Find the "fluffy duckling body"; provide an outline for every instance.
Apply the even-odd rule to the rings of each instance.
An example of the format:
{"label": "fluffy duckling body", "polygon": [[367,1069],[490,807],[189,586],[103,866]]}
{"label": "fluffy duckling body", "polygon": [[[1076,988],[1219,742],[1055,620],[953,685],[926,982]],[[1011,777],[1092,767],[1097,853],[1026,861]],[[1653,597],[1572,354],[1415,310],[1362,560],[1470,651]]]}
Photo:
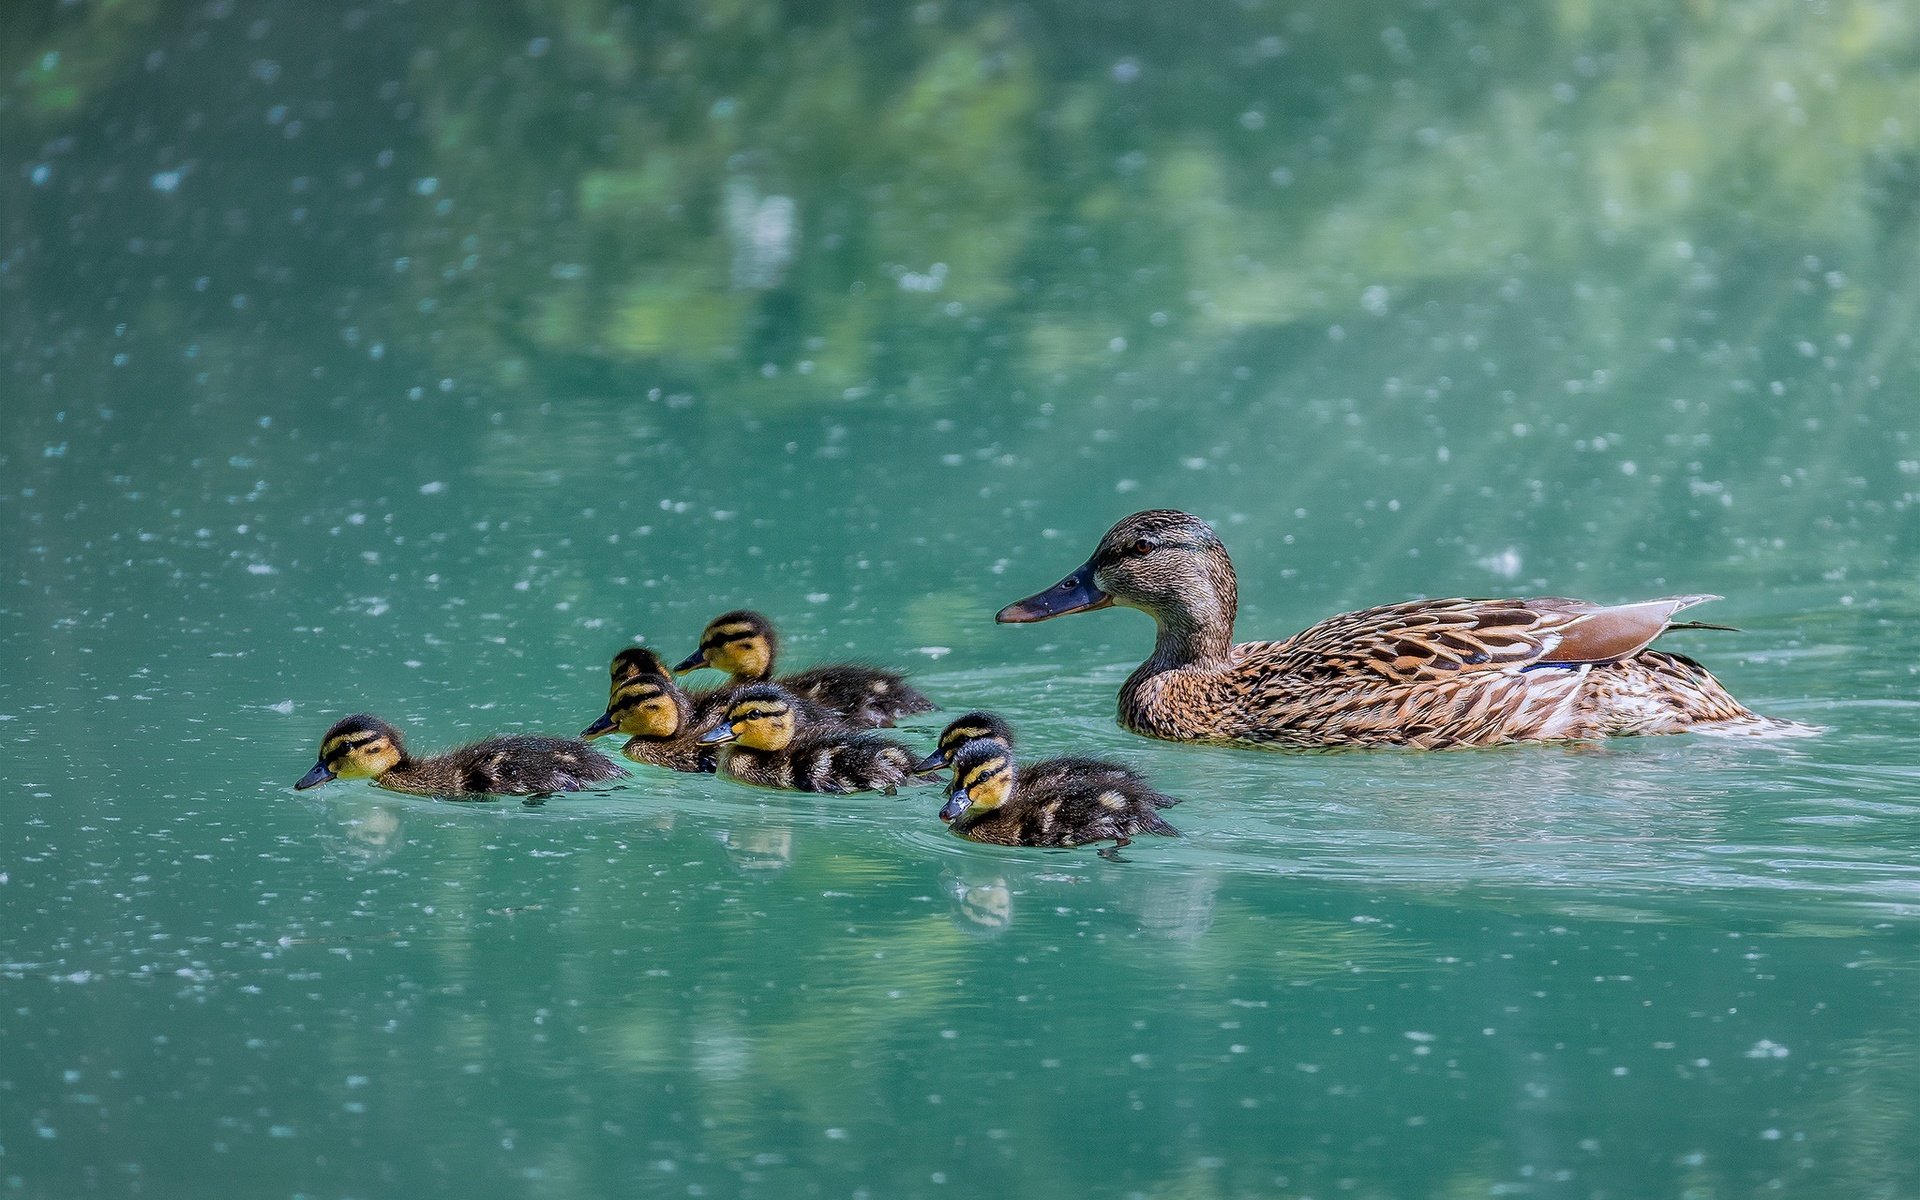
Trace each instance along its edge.
{"label": "fluffy duckling body", "polygon": [[1717,597],[1689,594],[1612,607],[1564,598],[1418,600],[1334,616],[1284,641],[1232,642],[1238,588],[1231,561],[1211,526],[1184,512],[1160,509],[1127,516],[1104,536],[1090,560],[1059,584],[1002,609],[1001,622],[1030,622],[1119,604],[1153,615],[1159,631],[1153,654],[1126,681],[1119,696],[1119,722],[1133,732],[1160,738],[1305,748],[1398,746],[1436,748],[1688,731],[1784,735],[1814,732],[1807,727],[1759,716],[1738,703],[1706,669],[1688,658],[1647,648],[1670,628],[1726,628],[1672,620],[1678,611]]}
{"label": "fluffy duckling body", "polygon": [[[951,766],[962,749],[976,742],[992,740],[1010,749],[1015,745],[1013,728],[1005,719],[992,712],[976,711],[958,717],[943,730],[932,753],[915,766],[916,775],[935,772]],[[1033,787],[1056,775],[1086,780],[1103,776],[1143,783],[1142,777],[1124,765],[1081,756],[1064,756],[1039,761],[1019,767],[1024,786]]]}
{"label": "fluffy duckling body", "polygon": [[1013,846],[1066,847],[1111,840],[1122,846],[1141,834],[1177,836],[1177,832],[1157,811],[1179,802],[1155,790],[1135,772],[1116,764],[1084,759],[1069,769],[1066,759],[1016,768],[1010,746],[993,739],[966,741],[953,758],[954,777],[939,817],[957,834],[976,841]]}
{"label": "fluffy duckling body", "polygon": [[718,761],[713,747],[699,743],[699,737],[713,727],[724,713],[724,707],[716,704],[697,705],[692,697],[663,674],[634,674],[614,684],[606,712],[581,732],[582,738],[590,740],[616,731],[629,736],[621,752],[630,760],[677,771],[693,773],[714,773]]}
{"label": "fluffy duckling body", "polygon": [[832,793],[879,791],[890,795],[911,779],[915,757],[909,747],[875,733],[822,724],[809,716],[806,704],[778,685],[761,683],[739,689],[721,722],[699,738],[700,743],[719,747],[718,773],[745,783],[807,792]]}
{"label": "fluffy duckling body", "polygon": [[677,674],[709,666],[724,671],[740,683],[773,681],[791,694],[839,714],[846,725],[870,728],[890,726],[900,717],[933,710],[935,706],[896,672],[858,664],[822,665],[774,678],[779,639],[770,621],[760,613],[738,609],[715,618],[703,631],[698,649],[674,668]]}
{"label": "fluffy duckling body", "polygon": [[415,758],[408,754],[397,729],[376,717],[357,713],[338,722],[324,735],[316,765],[293,786],[300,791],[337,778],[368,778],[381,787],[398,792],[452,798],[494,795],[533,795],[576,790],[627,776],[629,772],[578,740],[535,735],[498,735],[433,756]]}

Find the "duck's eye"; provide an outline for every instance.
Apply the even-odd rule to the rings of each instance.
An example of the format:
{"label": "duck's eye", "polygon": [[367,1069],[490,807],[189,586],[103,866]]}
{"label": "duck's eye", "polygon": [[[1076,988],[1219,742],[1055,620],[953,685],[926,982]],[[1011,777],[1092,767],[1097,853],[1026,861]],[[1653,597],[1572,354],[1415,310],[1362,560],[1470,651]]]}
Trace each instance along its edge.
{"label": "duck's eye", "polygon": [[1127,549],[1128,554],[1135,557],[1144,556],[1150,553],[1156,548],[1151,539],[1141,538],[1133,542]]}

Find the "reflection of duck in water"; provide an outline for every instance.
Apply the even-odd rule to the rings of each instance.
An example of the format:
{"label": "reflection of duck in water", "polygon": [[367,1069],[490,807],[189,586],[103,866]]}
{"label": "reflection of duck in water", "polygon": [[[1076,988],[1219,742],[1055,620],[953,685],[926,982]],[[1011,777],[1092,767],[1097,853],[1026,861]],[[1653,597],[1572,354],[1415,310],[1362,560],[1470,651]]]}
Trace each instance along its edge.
{"label": "reflection of duck in water", "polygon": [[322,807],[319,838],[331,856],[351,869],[364,869],[380,865],[399,853],[405,843],[400,802],[368,796],[359,798],[345,798]]}
{"label": "reflection of duck in water", "polygon": [[1611,607],[1563,598],[1420,600],[1337,615],[1283,641],[1232,642],[1238,587],[1229,555],[1209,525],[1184,512],[1157,509],[1128,516],[1107,532],[1089,560],[1061,583],[1002,609],[1000,622],[1030,622],[1119,604],[1149,613],[1159,627],[1154,652],[1122,685],[1118,721],[1129,730],[1152,737],[1301,748],[1395,746],[1431,748],[1688,731],[1775,735],[1813,732],[1803,726],[1762,717],[1742,707],[1698,662],[1647,648],[1669,629],[1724,627],[1672,620],[1678,611],[1717,597],[1691,594]]}
{"label": "reflection of duck in water", "polygon": [[367,778],[386,790],[448,798],[470,798],[489,795],[533,795],[576,790],[627,776],[628,772],[579,740],[533,735],[498,735],[433,756],[414,758],[407,753],[398,730],[378,718],[362,714],[345,718],[326,731],[316,764],[294,786],[299,791],[339,778]]}
{"label": "reflection of duck in water", "polygon": [[681,673],[709,666],[728,673],[737,684],[773,681],[793,695],[832,711],[847,726],[862,728],[891,726],[898,717],[929,711],[936,707],[897,672],[856,664],[822,665],[774,678],[779,639],[767,617],[749,610],[738,610],[717,616],[703,631],[698,649],[674,668]]}

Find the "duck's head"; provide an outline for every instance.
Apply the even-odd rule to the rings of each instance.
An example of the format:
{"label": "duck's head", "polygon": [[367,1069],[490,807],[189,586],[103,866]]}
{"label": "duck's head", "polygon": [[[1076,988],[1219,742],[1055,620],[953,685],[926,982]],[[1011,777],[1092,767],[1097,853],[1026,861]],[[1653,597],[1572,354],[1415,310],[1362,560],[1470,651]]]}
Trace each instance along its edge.
{"label": "duck's head", "polygon": [[316,764],[294,786],[296,790],[304,790],[335,779],[375,778],[407,760],[399,732],[380,718],[357,713],[343,719],[330,728],[323,738]]}
{"label": "duck's head", "polygon": [[582,732],[582,738],[592,739],[616,731],[634,737],[667,739],[677,735],[683,723],[684,715],[678,690],[665,675],[646,674],[633,677],[615,685],[606,712]]}
{"label": "duck's head", "polygon": [[704,667],[716,668],[738,679],[765,679],[771,677],[777,650],[777,636],[770,621],[759,613],[747,610],[736,610],[714,618],[702,632],[699,648],[673,668],[676,673],[683,673]]}
{"label": "duck's head", "polygon": [[964,745],[954,758],[954,777],[947,790],[947,801],[938,814],[941,820],[950,824],[971,809],[987,811],[1003,805],[1012,794],[1017,778],[1011,750],[1005,743],[991,740],[975,740]]}
{"label": "duck's head", "polygon": [[1237,603],[1237,589],[1231,561],[1213,529],[1201,519],[1177,510],[1148,510],[1124,518],[1106,533],[1087,562],[1055,586],[1004,607],[996,617],[1001,623],[1025,623],[1115,605],[1132,607],[1152,614],[1163,627],[1197,626],[1225,619],[1228,637]]}
{"label": "duck's head", "polygon": [[609,667],[610,683],[610,694],[626,681],[643,676],[658,676],[665,677],[670,674],[664,662],[656,651],[646,647],[636,646],[624,649],[614,656]]}
{"label": "duck's head", "polygon": [[916,774],[932,772],[950,765],[961,748],[971,742],[986,739],[996,740],[1008,746],[1013,745],[1013,732],[1011,726],[996,714],[977,710],[964,715],[951,722],[940,735],[935,751],[913,768]]}
{"label": "duck's head", "polygon": [[762,684],[745,687],[735,695],[721,723],[696,739],[702,744],[734,742],[751,749],[774,752],[785,749],[792,741],[796,732],[797,718],[794,698],[783,689],[773,685]]}

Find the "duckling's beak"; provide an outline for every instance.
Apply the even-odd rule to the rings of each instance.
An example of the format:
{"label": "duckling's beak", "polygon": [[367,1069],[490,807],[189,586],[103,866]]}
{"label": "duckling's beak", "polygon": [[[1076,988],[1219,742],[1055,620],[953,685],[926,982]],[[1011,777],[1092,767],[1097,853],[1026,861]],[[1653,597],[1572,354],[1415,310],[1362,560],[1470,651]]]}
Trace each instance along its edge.
{"label": "duckling's beak", "polygon": [[949,824],[964,813],[971,803],[971,799],[964,788],[960,788],[953,791],[939,813],[939,819]]}
{"label": "duckling's beak", "polygon": [[610,709],[584,729],[580,735],[584,739],[593,739],[613,731],[617,726]]}
{"label": "duckling's beak", "polygon": [[1114,600],[1095,583],[1095,570],[1093,562],[1089,561],[1059,583],[1043,591],[1008,605],[997,614],[996,620],[1001,623],[1029,623],[1078,612],[1089,611],[1111,606]]}
{"label": "duckling's beak", "polygon": [[722,724],[700,735],[696,740],[696,744],[705,745],[710,745],[728,742],[736,739],[738,734],[735,728],[729,724]]}
{"label": "duckling's beak", "polygon": [[683,674],[704,667],[708,665],[704,650],[697,650],[672,668],[675,674]]}
{"label": "duckling's beak", "polygon": [[313,768],[293,785],[295,790],[305,790],[335,779],[337,775],[322,762],[316,762]]}
{"label": "duckling's beak", "polygon": [[951,757],[945,749],[937,749],[912,769],[912,773],[916,775],[923,775],[939,771],[950,765]]}

